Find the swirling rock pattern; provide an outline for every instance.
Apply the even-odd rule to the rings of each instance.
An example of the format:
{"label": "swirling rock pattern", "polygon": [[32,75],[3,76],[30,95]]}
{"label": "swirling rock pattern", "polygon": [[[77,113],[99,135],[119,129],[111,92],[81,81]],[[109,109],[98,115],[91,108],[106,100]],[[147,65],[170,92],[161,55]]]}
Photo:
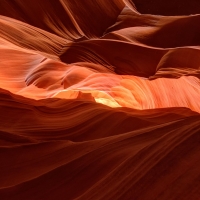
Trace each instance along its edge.
{"label": "swirling rock pattern", "polygon": [[147,2],[134,0],[89,0],[85,1],[75,0],[37,0],[33,2],[22,0],[1,0],[0,5],[0,159],[0,200],[74,200],[99,200],[170,200],[196,200],[200,199],[200,79],[200,26],[198,22],[200,18],[197,1],[191,6],[191,0],[186,10],[186,2],[180,5],[178,9],[174,9],[172,1],[165,1],[166,9],[156,0]]}

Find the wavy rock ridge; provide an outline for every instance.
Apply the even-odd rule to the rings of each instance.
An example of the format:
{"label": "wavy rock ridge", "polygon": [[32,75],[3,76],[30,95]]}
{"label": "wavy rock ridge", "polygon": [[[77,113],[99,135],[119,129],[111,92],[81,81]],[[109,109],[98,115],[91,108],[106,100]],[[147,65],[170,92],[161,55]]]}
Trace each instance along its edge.
{"label": "wavy rock ridge", "polygon": [[73,199],[90,200],[118,200],[176,200],[200,199],[200,161],[199,157],[200,129],[200,27],[198,23],[200,16],[196,10],[188,11],[190,15],[183,9],[176,12],[165,13],[158,3],[156,9],[141,13],[146,7],[141,2],[128,0],[89,0],[85,1],[55,0],[50,1],[46,0],[30,2],[23,0],[1,0],[0,5],[0,112],[1,116],[0,125],[0,158],[2,162],[0,166],[0,200],[21,200],[25,199],[34,200],[68,200]]}

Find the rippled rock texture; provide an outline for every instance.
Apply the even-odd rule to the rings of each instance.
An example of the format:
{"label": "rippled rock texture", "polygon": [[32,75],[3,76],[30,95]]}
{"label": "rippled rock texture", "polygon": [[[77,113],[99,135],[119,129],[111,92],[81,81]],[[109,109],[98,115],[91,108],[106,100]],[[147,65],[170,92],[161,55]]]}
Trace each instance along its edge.
{"label": "rippled rock texture", "polygon": [[34,1],[20,0],[0,0],[0,161],[0,200],[116,200],[200,200],[200,62],[200,14],[198,1],[183,2],[177,1],[162,1],[100,0],[38,0]]}

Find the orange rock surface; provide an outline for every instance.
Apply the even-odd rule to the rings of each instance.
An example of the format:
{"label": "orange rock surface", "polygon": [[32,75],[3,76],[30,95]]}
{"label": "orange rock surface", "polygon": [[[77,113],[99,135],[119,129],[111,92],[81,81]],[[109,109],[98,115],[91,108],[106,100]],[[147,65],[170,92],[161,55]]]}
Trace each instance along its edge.
{"label": "orange rock surface", "polygon": [[0,161],[0,200],[146,200],[196,200],[200,199],[200,54],[200,11],[195,0],[195,6],[188,2],[188,9],[186,2],[180,5],[179,9],[175,9],[172,2],[165,0],[165,8],[156,0],[152,0],[151,4],[144,1],[130,0],[50,0],[33,1],[19,0],[0,0],[0,7]]}

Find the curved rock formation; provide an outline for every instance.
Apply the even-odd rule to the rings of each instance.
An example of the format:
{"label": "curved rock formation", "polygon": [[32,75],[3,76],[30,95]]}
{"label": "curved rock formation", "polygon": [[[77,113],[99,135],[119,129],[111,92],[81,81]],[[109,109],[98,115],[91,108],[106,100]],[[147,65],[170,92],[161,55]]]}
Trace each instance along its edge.
{"label": "curved rock formation", "polygon": [[168,9],[173,4],[169,1],[161,2],[167,6],[165,11],[157,0],[146,2],[134,0],[90,0],[84,1],[72,0],[46,0],[30,2],[25,0],[1,0],[0,5],[0,159],[0,200],[74,200],[101,200],[176,200],[200,199],[200,161],[199,157],[200,147],[200,30],[199,24],[200,16],[197,6],[193,7],[189,3],[186,11],[185,2],[178,9]]}

